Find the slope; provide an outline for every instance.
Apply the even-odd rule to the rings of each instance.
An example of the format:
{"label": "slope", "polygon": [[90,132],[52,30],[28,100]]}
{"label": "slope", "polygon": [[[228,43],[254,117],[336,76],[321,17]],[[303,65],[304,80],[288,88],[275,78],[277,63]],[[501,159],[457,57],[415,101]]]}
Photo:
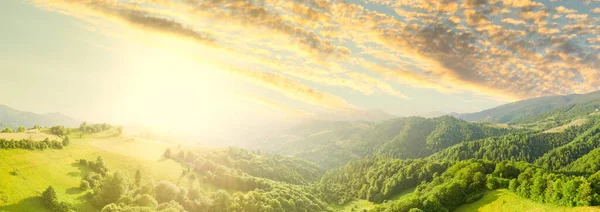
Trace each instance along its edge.
{"label": "slope", "polygon": [[298,157],[314,162],[325,169],[340,166],[351,160],[374,154],[379,154],[397,158],[417,158],[424,157],[461,142],[475,140],[492,136],[503,135],[518,130],[512,129],[495,127],[480,123],[471,123],[449,116],[444,116],[435,118],[408,117],[392,119],[377,123],[363,122],[315,122],[289,130],[282,134],[272,136],[250,145],[249,148],[280,154]]}
{"label": "slope", "polygon": [[566,207],[540,203],[521,197],[514,193],[506,189],[498,189],[500,190],[489,191],[479,200],[473,203],[463,205],[457,208],[454,212],[469,212],[473,211],[488,212],[508,212],[519,211],[526,212],[533,211],[560,212],[584,212],[600,211],[600,208],[596,207]]}
{"label": "slope", "polygon": [[493,108],[473,113],[459,114],[458,117],[468,121],[484,121],[496,123],[502,123],[517,122],[520,120],[536,115],[570,104],[578,104],[600,99],[600,91],[598,91],[585,94],[574,94],[568,95],[548,96],[529,99],[519,101],[503,105]]}
{"label": "slope", "polygon": [[[102,157],[110,169],[121,170],[127,170],[126,174],[132,176],[137,168],[143,173],[143,181],[168,179],[176,181],[183,169],[178,163],[166,160],[159,160],[165,148],[171,145],[163,143],[142,141],[115,135],[115,131],[107,131],[100,134],[86,135],[81,138],[77,136],[71,136],[71,144],[62,150],[47,149],[43,151],[35,150],[13,149],[5,150],[0,148],[0,170],[0,211],[47,211],[39,197],[40,193],[50,185],[54,187],[58,194],[59,198],[71,203],[87,211],[94,211],[83,197],[87,193],[79,189],[79,184],[82,176],[89,171],[87,168],[77,165],[76,160],[82,159],[93,160],[98,157]],[[13,174],[14,170],[18,170],[20,174]]]}

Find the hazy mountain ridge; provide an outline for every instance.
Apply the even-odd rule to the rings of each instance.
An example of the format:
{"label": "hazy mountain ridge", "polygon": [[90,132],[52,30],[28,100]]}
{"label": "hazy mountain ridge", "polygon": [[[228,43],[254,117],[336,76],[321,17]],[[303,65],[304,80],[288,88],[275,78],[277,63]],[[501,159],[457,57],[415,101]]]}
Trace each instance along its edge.
{"label": "hazy mountain ridge", "polygon": [[571,104],[580,104],[595,100],[600,100],[600,90],[585,94],[574,94],[566,95],[548,96],[528,99],[506,104],[493,108],[484,110],[479,112],[460,114],[457,117],[467,121],[483,121],[497,123],[504,123],[517,122],[542,113]]}
{"label": "hazy mountain ridge", "polygon": [[40,114],[29,112],[17,110],[9,107],[5,105],[0,105],[0,127],[4,128],[5,127],[16,128],[22,126],[29,128],[33,127],[34,125],[45,126],[50,126],[61,125],[69,127],[75,127],[79,125],[82,121],[75,119],[59,113],[54,113]]}
{"label": "hazy mountain ridge", "polygon": [[379,154],[402,159],[424,157],[458,143],[465,141],[475,140],[492,136],[500,136],[515,130],[488,126],[484,124],[467,122],[451,116],[444,116],[435,118],[409,117],[397,118],[375,123],[363,121],[343,122],[328,122],[324,121],[312,122],[256,141],[250,144],[248,148],[257,149],[273,153],[294,156],[315,162],[324,168],[330,168],[342,165],[353,159],[361,158],[368,155]]}

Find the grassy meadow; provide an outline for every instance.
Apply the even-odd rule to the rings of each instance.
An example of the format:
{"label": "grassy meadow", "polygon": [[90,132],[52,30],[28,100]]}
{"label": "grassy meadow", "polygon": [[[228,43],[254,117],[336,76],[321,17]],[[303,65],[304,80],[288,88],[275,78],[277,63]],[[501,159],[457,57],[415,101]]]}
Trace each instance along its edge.
{"label": "grassy meadow", "polygon": [[[336,211],[342,211],[346,212],[359,211],[363,211],[372,209],[379,204],[368,201],[369,200],[358,199],[343,205],[329,205]],[[381,204],[393,203],[393,202],[402,200],[410,196],[412,196],[411,195],[415,188],[409,188],[411,189],[407,189],[392,197],[384,203]]]}
{"label": "grassy meadow", "polygon": [[535,202],[521,197],[511,191],[504,189],[489,191],[479,200],[473,203],[460,206],[455,212],[471,212],[475,211],[482,212],[591,212],[600,211],[600,207],[567,207],[557,206]]}
{"label": "grassy meadow", "polygon": [[[0,149],[0,201],[0,211],[48,211],[44,206],[39,195],[50,185],[54,187],[60,199],[72,203],[85,211],[96,211],[82,199],[86,194],[79,187],[81,179],[89,169],[77,164],[76,160],[82,159],[93,160],[101,156],[111,171],[120,170],[131,177],[139,167],[142,174],[142,181],[149,182],[154,182],[165,179],[177,182],[183,170],[182,165],[172,160],[166,160],[161,157],[165,149],[173,146],[172,144],[150,141],[129,136],[117,135],[116,131],[112,130],[90,135],[83,135],[74,129],[69,135],[71,139],[71,144],[63,149],[30,150],[20,149]],[[14,137],[16,133],[0,134],[0,138]],[[189,183],[185,180],[181,180],[182,187]],[[214,189],[209,186],[201,186],[209,190]],[[17,169],[20,174],[13,174]]]}

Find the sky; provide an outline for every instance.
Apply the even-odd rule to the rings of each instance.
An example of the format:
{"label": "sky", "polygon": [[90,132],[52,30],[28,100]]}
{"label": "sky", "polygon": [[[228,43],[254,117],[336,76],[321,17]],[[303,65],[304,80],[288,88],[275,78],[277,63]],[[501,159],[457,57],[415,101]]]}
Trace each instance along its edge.
{"label": "sky", "polygon": [[0,0],[0,75],[0,103],[17,109],[41,113],[58,112],[90,122],[133,123],[217,136],[254,128],[265,128],[333,116],[359,116],[367,111],[381,111],[398,116],[420,115],[432,112],[474,112],[514,101],[541,96],[592,92],[600,87],[600,0],[571,1],[491,0],[450,1],[446,0],[332,0],[173,0]]}

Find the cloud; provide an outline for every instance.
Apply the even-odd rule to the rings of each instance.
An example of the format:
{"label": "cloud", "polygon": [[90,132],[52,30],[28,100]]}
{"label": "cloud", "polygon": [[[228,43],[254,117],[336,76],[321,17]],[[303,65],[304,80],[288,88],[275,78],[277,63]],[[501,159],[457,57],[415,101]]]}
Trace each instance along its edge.
{"label": "cloud", "polygon": [[331,109],[342,110],[357,109],[357,107],[347,103],[344,99],[329,93],[318,91],[299,82],[275,73],[263,72],[246,69],[242,69],[235,67],[223,67],[223,69],[230,73],[261,86],[277,91],[291,98],[315,105],[324,106]]}
{"label": "cloud", "polygon": [[108,19],[123,23],[140,29],[175,35],[180,37],[192,39],[199,42],[211,45],[216,45],[215,39],[211,37],[209,33],[196,30],[181,23],[167,18],[157,17],[158,14],[154,14],[148,11],[143,10],[117,4],[112,1],[74,1],[58,0],[48,1],[38,0],[37,2],[38,6],[59,8],[71,10],[68,12],[76,12],[83,13],[78,9],[89,10],[88,14],[82,14],[89,16],[95,15],[104,17]]}
{"label": "cloud", "polygon": [[510,18],[504,18],[503,17],[502,22],[514,25],[524,25],[528,24],[526,22],[522,20],[518,20]]}
{"label": "cloud", "polygon": [[226,55],[213,55],[218,61],[228,64],[228,72],[259,85],[278,91],[292,98],[329,108],[351,108],[355,107],[338,96],[306,86],[315,84],[324,89],[336,89],[341,87],[367,95],[387,94],[410,101],[410,96],[396,88],[405,86],[430,89],[445,93],[474,93],[501,99],[520,99],[545,95],[592,91],[600,88],[600,81],[593,79],[600,68],[599,47],[591,45],[598,43],[600,9],[596,8],[586,12],[568,8],[564,1],[550,4],[529,0],[469,0],[459,1],[367,0],[368,4],[353,4],[345,1],[303,0],[286,1],[282,0],[249,1],[233,0],[202,0],[168,1],[162,0],[108,1],[36,0],[42,3],[73,13],[79,18],[108,20],[146,32],[154,32],[191,40],[202,45],[233,50]]}

